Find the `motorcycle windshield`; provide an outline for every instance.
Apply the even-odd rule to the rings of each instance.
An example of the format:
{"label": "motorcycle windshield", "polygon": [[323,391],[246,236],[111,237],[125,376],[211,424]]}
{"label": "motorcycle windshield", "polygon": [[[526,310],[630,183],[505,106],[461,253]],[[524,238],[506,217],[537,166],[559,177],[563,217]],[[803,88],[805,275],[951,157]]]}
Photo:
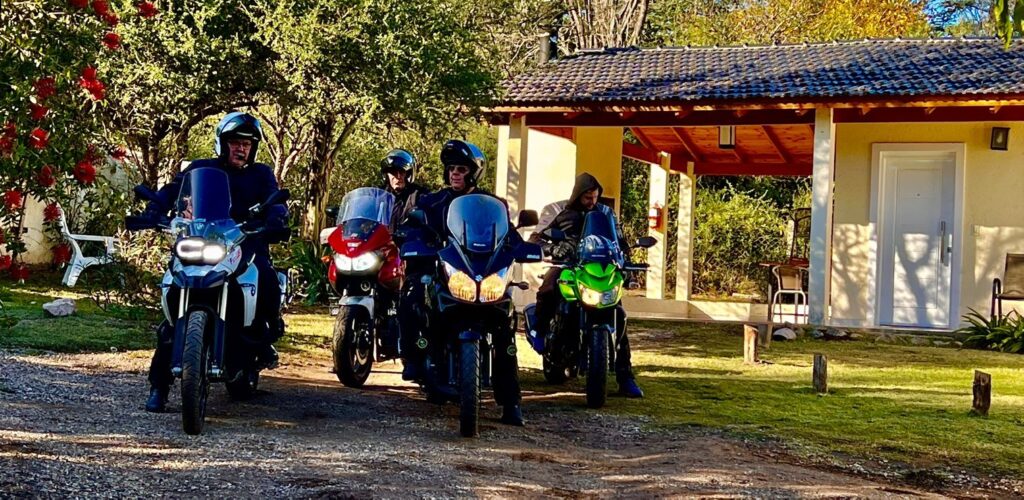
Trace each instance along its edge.
{"label": "motorcycle windshield", "polygon": [[390,193],[382,189],[370,187],[365,187],[352,190],[344,196],[339,210],[336,224],[341,225],[355,219],[369,220],[389,227],[396,198]]}
{"label": "motorcycle windshield", "polygon": [[227,173],[216,168],[208,167],[191,170],[185,174],[175,208],[175,216],[185,221],[202,220],[210,221],[231,220],[230,210],[231,206],[230,188]]}
{"label": "motorcycle windshield", "polygon": [[618,236],[614,221],[611,215],[599,210],[593,210],[586,215],[582,236],[579,246],[578,255],[582,262],[617,263],[621,263],[622,254],[618,244]]}
{"label": "motorcycle windshield", "polygon": [[476,253],[487,253],[495,251],[504,240],[509,230],[509,222],[507,209],[501,201],[491,196],[479,194],[470,194],[458,198],[453,201],[449,208],[447,219],[447,227],[449,232],[464,249]]}

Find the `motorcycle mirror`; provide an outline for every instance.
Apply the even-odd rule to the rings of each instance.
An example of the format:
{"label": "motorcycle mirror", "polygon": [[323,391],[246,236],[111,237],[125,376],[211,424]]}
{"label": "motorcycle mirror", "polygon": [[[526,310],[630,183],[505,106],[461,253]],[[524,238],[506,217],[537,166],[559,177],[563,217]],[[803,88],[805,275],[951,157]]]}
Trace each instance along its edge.
{"label": "motorcycle mirror", "polygon": [[540,262],[543,257],[542,247],[538,244],[527,242],[523,242],[513,250],[514,260],[519,263],[529,263]]}
{"label": "motorcycle mirror", "polygon": [[326,216],[331,220],[336,220],[338,216],[340,210],[340,206],[328,206],[325,211]]}
{"label": "motorcycle mirror", "polygon": [[141,200],[158,202],[160,201],[158,197],[155,192],[143,184],[138,184],[133,190],[137,198],[137,199]]}
{"label": "motorcycle mirror", "polygon": [[634,247],[645,248],[650,248],[656,245],[658,241],[654,238],[649,236],[645,236],[638,239]]}
{"label": "motorcycle mirror", "polygon": [[283,203],[290,198],[290,191],[287,189],[281,189],[274,192],[262,203],[254,206],[249,209],[250,212],[253,216],[261,214],[270,206]]}
{"label": "motorcycle mirror", "polygon": [[534,226],[538,224],[539,220],[537,212],[534,210],[523,210],[519,212],[516,230],[523,227]]}
{"label": "motorcycle mirror", "polygon": [[528,290],[529,286],[529,285],[526,281],[523,281],[519,282],[511,282],[508,287],[513,287],[518,288],[521,290]]}
{"label": "motorcycle mirror", "polygon": [[565,234],[562,230],[555,228],[549,228],[544,230],[542,234],[551,242],[561,242],[567,239]]}

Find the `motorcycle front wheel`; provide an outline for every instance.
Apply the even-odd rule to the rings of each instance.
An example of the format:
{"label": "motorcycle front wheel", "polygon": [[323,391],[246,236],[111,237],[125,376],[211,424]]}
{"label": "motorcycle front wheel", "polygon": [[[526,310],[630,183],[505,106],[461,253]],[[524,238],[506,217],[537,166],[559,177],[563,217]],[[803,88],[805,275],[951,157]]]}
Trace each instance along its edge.
{"label": "motorcycle front wheel", "polygon": [[609,369],[609,360],[608,347],[612,329],[606,325],[600,325],[591,329],[589,337],[589,345],[587,362],[586,391],[587,406],[591,408],[602,408],[606,402],[607,394],[607,377]]}
{"label": "motorcycle front wheel", "polygon": [[473,437],[478,434],[479,426],[480,382],[480,355],[479,340],[463,341],[460,347],[460,434],[465,437]]}
{"label": "motorcycle front wheel", "polygon": [[183,429],[187,434],[196,435],[201,433],[204,425],[207,400],[209,389],[208,369],[210,362],[210,349],[205,340],[205,333],[207,321],[207,313],[203,311],[194,311],[189,315],[186,327],[182,364],[181,392]]}
{"label": "motorcycle front wheel", "polygon": [[333,358],[335,372],[340,382],[346,386],[355,388],[362,387],[371,373],[373,361],[373,342],[372,323],[366,310],[362,307],[342,306],[336,320],[332,346]]}

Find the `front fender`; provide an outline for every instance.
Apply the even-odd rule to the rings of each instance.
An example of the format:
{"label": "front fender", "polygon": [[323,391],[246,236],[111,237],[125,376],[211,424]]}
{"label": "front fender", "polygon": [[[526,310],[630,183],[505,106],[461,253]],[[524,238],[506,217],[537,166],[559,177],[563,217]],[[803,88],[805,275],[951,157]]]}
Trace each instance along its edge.
{"label": "front fender", "polygon": [[374,318],[374,309],[375,305],[374,298],[370,296],[345,296],[340,299],[339,304],[341,306],[346,306],[353,307],[351,306],[362,307],[366,309],[370,318]]}

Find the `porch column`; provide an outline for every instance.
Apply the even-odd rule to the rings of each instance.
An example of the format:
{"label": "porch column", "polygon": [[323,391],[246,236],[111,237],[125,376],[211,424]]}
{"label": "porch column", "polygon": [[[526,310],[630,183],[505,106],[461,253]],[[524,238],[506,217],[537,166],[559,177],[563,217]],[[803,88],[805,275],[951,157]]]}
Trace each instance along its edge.
{"label": "porch column", "polygon": [[496,195],[503,198],[508,202],[510,212],[515,218],[519,210],[525,207],[528,147],[528,132],[525,115],[513,115],[508,126],[499,126],[496,168]]}
{"label": "porch column", "polygon": [[677,219],[676,287],[675,292],[676,301],[689,301],[692,293],[693,241],[695,195],[696,179],[693,173],[694,163],[688,162],[687,173],[680,175],[679,194],[679,205]]}
{"label": "porch column", "polygon": [[668,175],[670,164],[670,156],[666,154],[661,154],[661,165],[650,164],[649,195],[648,210],[660,207],[662,214],[659,226],[655,228],[649,228],[648,236],[652,237],[658,242],[647,251],[647,259],[648,269],[646,273],[646,297],[653,299],[665,299],[667,257],[666,242],[668,205]]}
{"label": "porch column", "polygon": [[828,309],[830,300],[831,268],[832,213],[834,182],[834,150],[835,128],[832,108],[816,108],[815,115],[812,183],[810,243],[810,261],[808,298],[809,304],[809,323],[816,325],[824,325],[828,319]]}
{"label": "porch column", "polygon": [[621,197],[622,151],[623,131],[622,127],[581,127],[576,129],[576,174],[587,172],[597,178],[603,188],[603,196],[614,199],[615,203],[614,209],[617,215],[621,213],[622,202]]}

